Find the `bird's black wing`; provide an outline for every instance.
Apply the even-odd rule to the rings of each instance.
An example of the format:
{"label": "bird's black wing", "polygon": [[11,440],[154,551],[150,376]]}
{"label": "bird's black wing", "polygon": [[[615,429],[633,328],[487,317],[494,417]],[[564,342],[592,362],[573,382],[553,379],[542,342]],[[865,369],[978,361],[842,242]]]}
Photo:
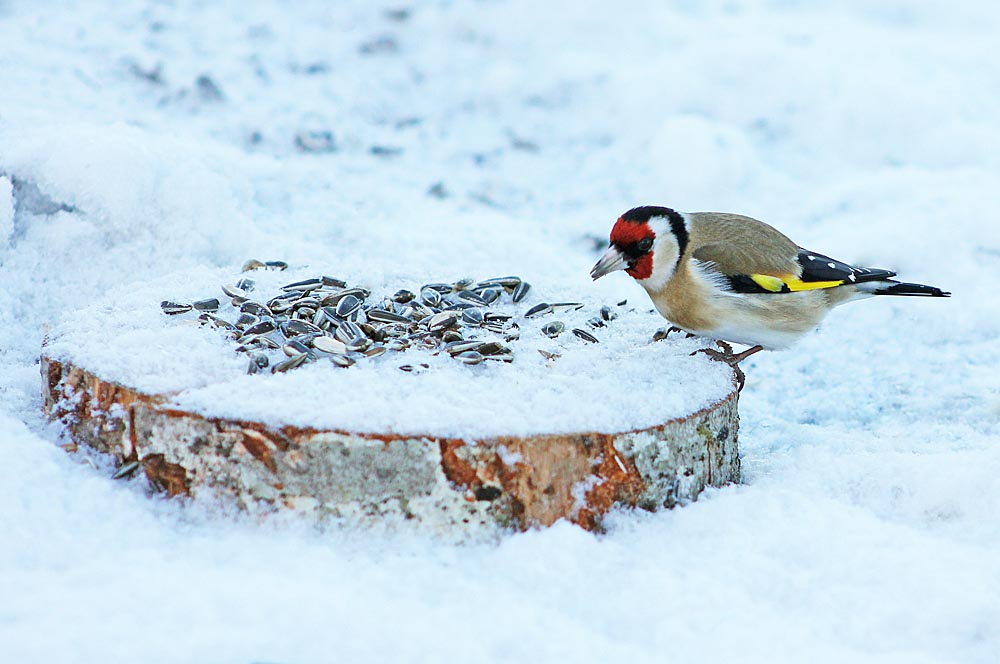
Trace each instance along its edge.
{"label": "bird's black wing", "polygon": [[855,267],[821,254],[801,249],[795,260],[799,274],[775,274],[771,273],[735,274],[726,275],[732,292],[752,294],[775,294],[824,289],[873,281],[882,281],[895,276],[895,272],[883,269]]}

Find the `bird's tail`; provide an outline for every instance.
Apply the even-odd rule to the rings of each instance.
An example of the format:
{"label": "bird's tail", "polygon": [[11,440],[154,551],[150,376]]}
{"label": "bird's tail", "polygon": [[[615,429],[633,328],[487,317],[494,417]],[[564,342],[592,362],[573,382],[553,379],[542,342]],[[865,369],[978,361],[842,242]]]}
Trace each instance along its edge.
{"label": "bird's tail", "polygon": [[889,279],[862,283],[857,284],[858,290],[876,295],[915,296],[940,297],[948,297],[952,294],[935,287],[921,284],[900,282]]}

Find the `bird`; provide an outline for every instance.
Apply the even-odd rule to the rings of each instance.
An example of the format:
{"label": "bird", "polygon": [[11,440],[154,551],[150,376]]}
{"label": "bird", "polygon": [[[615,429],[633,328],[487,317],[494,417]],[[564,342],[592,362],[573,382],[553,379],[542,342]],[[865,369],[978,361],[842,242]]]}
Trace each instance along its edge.
{"label": "bird", "polygon": [[[684,213],[662,206],[638,206],[618,217],[611,231],[609,247],[590,272],[594,280],[622,269],[644,288],[658,312],[674,326],[670,329],[718,341],[725,352],[707,351],[710,356],[735,366],[742,360],[762,350],[783,350],[817,327],[831,309],[848,302],[877,295],[943,297],[952,295],[937,287],[894,280],[896,272],[886,269],[857,267],[801,247],[772,226],[751,217],[730,213],[706,212]],[[750,346],[740,353],[733,353],[729,342]]]}

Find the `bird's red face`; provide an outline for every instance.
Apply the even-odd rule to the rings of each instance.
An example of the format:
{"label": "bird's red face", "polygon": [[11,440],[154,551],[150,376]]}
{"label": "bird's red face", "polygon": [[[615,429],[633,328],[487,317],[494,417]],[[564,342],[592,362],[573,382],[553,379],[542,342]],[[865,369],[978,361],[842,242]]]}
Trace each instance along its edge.
{"label": "bird's red face", "polygon": [[611,232],[609,248],[591,271],[591,276],[595,280],[613,271],[622,270],[637,280],[649,279],[653,271],[654,263],[653,247],[657,236],[647,220],[632,220],[626,215],[618,218]]}
{"label": "bird's red face", "polygon": [[611,246],[617,249],[624,258],[627,265],[625,272],[637,280],[647,279],[653,272],[653,247],[656,237],[655,233],[647,222],[640,222],[628,221],[619,217],[612,230],[610,237]]}

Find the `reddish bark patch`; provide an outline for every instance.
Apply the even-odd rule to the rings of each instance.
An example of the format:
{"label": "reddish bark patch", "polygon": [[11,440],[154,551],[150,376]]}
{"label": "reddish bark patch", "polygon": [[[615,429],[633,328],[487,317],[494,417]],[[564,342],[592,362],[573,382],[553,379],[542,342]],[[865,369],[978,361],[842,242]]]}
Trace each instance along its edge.
{"label": "reddish bark patch", "polygon": [[439,442],[442,459],[442,469],[447,480],[451,483],[466,489],[474,489],[481,483],[475,469],[467,462],[459,458],[456,451],[464,446],[463,442],[459,440],[446,439]]}
{"label": "reddish bark patch", "polygon": [[163,454],[152,454],[144,457],[141,461],[144,472],[153,484],[167,492],[169,496],[190,495],[190,482],[182,465],[168,462]]}
{"label": "reddish bark patch", "polygon": [[646,485],[632,460],[620,455],[614,447],[610,436],[604,436],[599,462],[594,469],[594,474],[599,481],[586,493],[585,506],[580,509],[573,521],[589,530],[599,529],[602,516],[616,505],[635,507]]}
{"label": "reddish bark patch", "polygon": [[262,463],[272,472],[277,473],[277,467],[275,462],[271,453],[271,446],[274,446],[273,441],[267,436],[259,431],[250,429],[242,430],[242,445],[246,448],[249,453]]}

